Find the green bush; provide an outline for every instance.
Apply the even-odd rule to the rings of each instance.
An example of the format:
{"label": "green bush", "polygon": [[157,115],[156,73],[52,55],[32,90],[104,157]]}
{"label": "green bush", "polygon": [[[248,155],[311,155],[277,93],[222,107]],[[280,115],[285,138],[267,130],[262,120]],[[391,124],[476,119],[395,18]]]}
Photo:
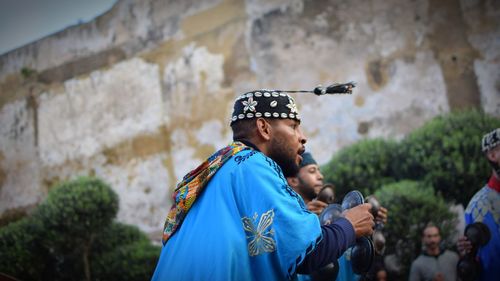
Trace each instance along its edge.
{"label": "green bush", "polygon": [[96,235],[92,245],[92,253],[97,254],[106,252],[111,251],[123,245],[138,243],[149,242],[149,239],[138,227],[117,222],[113,222],[112,224],[103,229]]}
{"label": "green bush", "polygon": [[490,174],[490,168],[481,150],[481,139],[484,134],[500,126],[500,119],[489,116],[479,111],[467,111],[463,112],[457,112],[437,117],[411,133],[399,144],[399,159],[394,162],[394,169],[399,178],[413,179],[420,181],[425,181],[432,185],[445,199],[466,205],[475,192],[484,185]]}
{"label": "green bush", "polygon": [[356,189],[367,195],[372,193],[383,185],[395,181],[395,177],[392,168],[392,163],[396,152],[397,143],[393,141],[389,141],[381,139],[372,139],[368,140],[363,140],[339,151],[322,169],[326,182],[334,183],[336,187],[336,197],[339,201],[345,194],[351,190]]}
{"label": "green bush", "polygon": [[0,229],[0,272],[25,280],[150,280],[161,247],[152,245],[146,235],[136,227],[118,223],[112,221],[118,211],[118,196],[107,184],[96,178],[81,178],[63,183],[52,189],[46,200],[35,209],[32,216],[10,224]]}
{"label": "green bush", "polygon": [[102,254],[93,259],[92,269],[94,270],[93,275],[96,280],[124,280],[122,281],[149,280],[152,276],[162,247],[150,244],[149,241],[142,241],[123,245],[113,250]]}
{"label": "green bush", "polygon": [[152,276],[161,248],[160,246],[156,246],[151,244],[148,237],[135,226],[115,222],[106,228],[97,235],[92,246],[92,259],[93,279],[100,280],[147,280]]}
{"label": "green bush", "polygon": [[441,196],[435,194],[431,187],[422,183],[407,180],[394,183],[384,186],[374,194],[379,200],[382,206],[385,206],[389,210],[388,217],[388,221],[384,228],[384,232],[386,239],[386,255],[393,254],[397,254],[402,267],[402,276],[408,276],[410,264],[419,255],[421,247],[421,234],[427,223],[432,222],[440,227],[443,241],[449,241],[446,239],[451,236],[456,222],[454,214],[450,211],[449,206]]}
{"label": "green bush", "polygon": [[61,183],[50,191],[45,201],[41,203],[33,213],[33,219],[40,222],[44,226],[43,236],[41,243],[51,254],[54,258],[51,275],[61,280],[72,279],[87,279],[90,274],[89,261],[91,245],[96,234],[104,227],[110,225],[118,210],[118,197],[111,187],[100,180],[93,178],[82,177],[77,179]]}
{"label": "green bush", "polygon": [[37,280],[42,273],[46,263],[44,256],[47,254],[38,242],[38,238],[42,232],[42,227],[40,223],[29,218],[25,218],[9,224],[1,228],[0,235],[0,272],[11,275],[23,280]]}
{"label": "green bush", "polygon": [[64,238],[68,238],[72,241],[83,240],[87,240],[100,229],[110,224],[117,213],[118,209],[118,195],[106,184],[99,179],[82,177],[75,180],[61,183],[50,191],[46,200],[40,204],[34,213],[34,217],[42,223],[46,229],[46,235],[51,235],[50,239],[58,240],[64,245],[72,247],[74,245],[68,245]]}

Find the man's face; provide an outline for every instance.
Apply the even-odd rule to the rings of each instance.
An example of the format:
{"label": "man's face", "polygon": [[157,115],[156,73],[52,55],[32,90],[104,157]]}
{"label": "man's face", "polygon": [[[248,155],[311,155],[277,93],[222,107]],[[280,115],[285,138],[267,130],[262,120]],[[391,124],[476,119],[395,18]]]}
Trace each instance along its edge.
{"label": "man's face", "polygon": [[273,119],[268,121],[270,122],[272,129],[272,137],[270,141],[270,148],[269,157],[275,161],[281,168],[285,177],[295,176],[299,170],[299,165],[302,160],[301,154],[303,153],[305,149],[304,144],[306,143],[306,139],[300,129],[300,125],[298,121],[290,119]]}
{"label": "man's face", "polygon": [[323,186],[323,176],[320,171],[319,166],[315,164],[311,164],[300,168],[300,169],[297,175],[299,182],[298,189],[300,193],[305,195],[310,201],[316,197]]}
{"label": "man's face", "polygon": [[376,274],[376,280],[379,281],[386,281],[387,279],[387,272],[384,270],[379,270]]}
{"label": "man's face", "polygon": [[430,250],[438,248],[441,241],[440,233],[439,232],[438,228],[434,226],[430,226],[425,229],[423,233],[423,242],[426,248]]}
{"label": "man's face", "polygon": [[500,145],[499,145],[487,152],[487,156],[490,161],[496,163],[496,164],[500,164]]}

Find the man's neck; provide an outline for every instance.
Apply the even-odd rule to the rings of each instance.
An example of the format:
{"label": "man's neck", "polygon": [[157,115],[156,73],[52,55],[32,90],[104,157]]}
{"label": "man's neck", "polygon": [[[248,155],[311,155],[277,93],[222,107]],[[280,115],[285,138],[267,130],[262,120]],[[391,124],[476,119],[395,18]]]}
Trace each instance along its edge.
{"label": "man's neck", "polygon": [[488,187],[498,192],[500,192],[500,179],[499,179],[497,174],[494,170],[488,182]]}
{"label": "man's neck", "polygon": [[252,148],[261,152],[267,156],[268,156],[267,149],[267,148],[263,143],[258,141],[258,139],[254,138],[243,138],[241,139],[234,139],[234,141],[238,141],[243,143],[248,146],[252,147]]}
{"label": "man's neck", "polygon": [[440,253],[440,249],[441,248],[437,247],[432,249],[427,248],[426,250],[426,254],[430,256],[438,256]]}
{"label": "man's neck", "polygon": [[306,204],[307,204],[313,200],[311,200],[306,198],[302,196],[301,196],[303,199],[305,203]]}
{"label": "man's neck", "polygon": [[308,199],[308,196],[304,195],[306,194],[301,193],[297,187],[293,187],[292,185],[292,189],[294,189],[296,191],[306,204],[308,204],[311,200],[312,202],[312,199]]}
{"label": "man's neck", "polygon": [[260,151],[256,145],[252,142],[250,140],[242,139],[240,140],[235,140],[233,141],[238,141],[248,146],[254,148],[252,149],[258,150]]}

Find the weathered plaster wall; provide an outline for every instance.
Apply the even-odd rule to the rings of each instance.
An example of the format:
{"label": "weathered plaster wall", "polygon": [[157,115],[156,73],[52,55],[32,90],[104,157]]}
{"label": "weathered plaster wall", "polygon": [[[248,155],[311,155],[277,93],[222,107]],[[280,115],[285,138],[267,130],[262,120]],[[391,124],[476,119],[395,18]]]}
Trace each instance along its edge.
{"label": "weathered plaster wall", "polygon": [[305,132],[309,138],[308,147],[323,164],[340,148],[364,138],[381,137],[400,138],[436,115],[454,109],[478,107],[500,118],[500,6],[497,1],[448,0],[388,1],[377,0],[351,1],[271,0],[135,1],[121,0],[107,13],[86,24],[75,26],[0,56],[0,212],[4,221],[17,212],[25,212],[42,200],[52,184],[80,175],[96,175],[108,181],[120,195],[119,220],[137,225],[157,238],[170,203],[170,192],[180,178],[216,149],[228,143],[231,138],[228,122],[233,99],[240,93],[259,88],[292,89],[312,89],[318,84],[352,80],[358,83],[353,95],[317,97],[305,94],[295,96],[299,103]]}

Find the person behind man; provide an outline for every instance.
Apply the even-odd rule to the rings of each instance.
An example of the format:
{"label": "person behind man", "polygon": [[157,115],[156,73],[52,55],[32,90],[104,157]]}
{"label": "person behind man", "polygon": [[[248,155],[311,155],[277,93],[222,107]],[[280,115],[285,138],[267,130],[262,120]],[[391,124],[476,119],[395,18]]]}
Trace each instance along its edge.
{"label": "person behind man", "polygon": [[[286,177],[289,184],[302,198],[307,205],[308,209],[318,215],[329,205],[323,201],[317,199],[319,192],[324,188],[328,188],[334,192],[334,184],[324,184],[323,179],[324,178],[317,163],[310,152],[305,152],[302,154],[303,160],[299,167],[298,173],[293,177]],[[344,253],[335,264],[339,267],[336,281],[356,281],[361,277],[353,272],[350,260],[350,253]],[[387,209],[381,207],[379,211],[378,218],[385,223],[387,222]],[[301,275],[300,278],[301,281],[311,280],[311,276],[305,276]]]}
{"label": "person behind man", "polygon": [[308,209],[312,212],[318,215],[328,206],[328,204],[319,200],[315,200],[323,186],[323,176],[317,163],[309,152],[304,152],[302,155],[303,160],[299,166],[299,170],[296,176],[287,177],[288,184],[299,194],[306,204]]}
{"label": "person behind man", "polygon": [[[496,278],[500,278],[500,127],[482,136],[482,150],[492,169],[490,178],[487,184],[478,191],[471,199],[465,211],[465,221],[467,225],[477,222],[482,222],[488,227],[491,237],[488,243],[479,249],[477,256],[480,266],[480,273],[479,280],[484,281]],[[471,251],[472,246],[466,237],[461,237],[457,243],[457,247],[462,257]]]}
{"label": "person behind man", "polygon": [[431,280],[436,281],[446,280],[447,281],[453,281],[457,280],[457,274],[456,269],[458,261],[458,254],[449,250],[443,249],[440,244],[441,242],[440,229],[435,225],[430,223],[423,229],[422,236],[423,251],[411,265],[409,281]]}
{"label": "person behind man", "polygon": [[[310,152],[305,152],[301,155],[303,159],[299,166],[299,170],[295,176],[287,177],[287,181],[294,191],[298,193],[307,205],[307,209],[319,216],[321,213],[328,205],[327,203],[316,199],[320,191],[324,187],[323,176],[317,163]],[[299,275],[298,278],[301,281],[307,281],[312,280],[312,276],[308,275]],[[333,265],[338,267],[338,263],[334,261]],[[325,273],[322,269],[321,273]],[[336,269],[337,273],[338,269]]]}
{"label": "person behind man", "polygon": [[[317,163],[310,152],[304,152],[302,155],[303,159],[298,172],[295,177],[286,177],[289,184],[302,198],[306,204],[308,209],[319,216],[324,209],[329,205],[325,202],[317,199],[320,190],[324,187],[323,176]],[[337,280],[342,281],[356,280],[360,277],[353,273],[349,258],[350,256],[346,259],[346,255],[344,254],[332,265],[338,267],[336,277],[329,281]],[[313,280],[312,276],[306,275],[299,275],[299,281],[306,281]]]}
{"label": "person behind man", "polygon": [[294,278],[297,273],[309,273],[337,259],[354,242],[356,237],[368,235],[373,232],[374,220],[369,211],[371,204],[363,204],[346,212],[345,217],[328,226],[320,226],[316,215],[307,210],[303,200],[287,183],[285,176],[296,175],[305,147],[306,139],[300,128],[300,117],[294,100],[284,92],[262,90],[243,94],[235,100],[231,123],[234,142],[212,155],[197,168],[186,175],[173,193],[174,203],[166,219],[163,237],[163,247],[152,280],[286,280]]}

